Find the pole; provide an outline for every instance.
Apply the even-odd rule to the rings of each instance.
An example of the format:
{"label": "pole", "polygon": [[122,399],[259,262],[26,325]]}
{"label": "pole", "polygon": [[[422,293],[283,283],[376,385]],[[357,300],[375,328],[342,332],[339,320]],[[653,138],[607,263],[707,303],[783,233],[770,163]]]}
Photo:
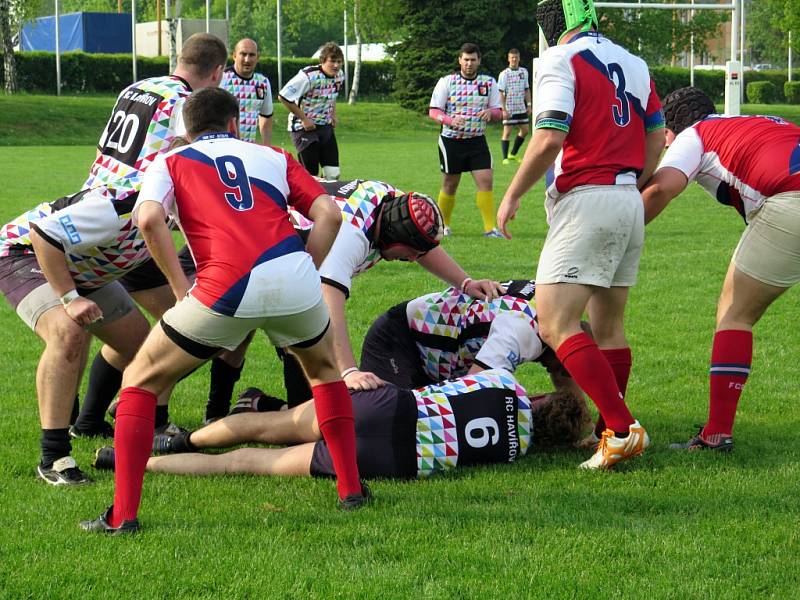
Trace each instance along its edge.
{"label": "pole", "polygon": [[738,50],[739,27],[740,15],[740,8],[741,0],[735,0],[731,23],[731,47],[730,60],[734,62],[737,60]]}
{"label": "pole", "polygon": [[206,33],[210,33],[210,0],[206,0],[205,7],[206,5]]}
{"label": "pole", "polygon": [[60,26],[59,22],[60,20],[59,1],[55,0],[55,46],[56,68],[56,75],[57,95],[61,96],[61,73],[60,50]]}
{"label": "pole", "polygon": [[136,26],[136,0],[131,0],[131,13],[132,35],[132,68],[133,82],[138,81],[137,66],[137,61]]}
{"label": "pole", "polygon": [[[690,56],[689,60],[690,76],[690,86],[695,87],[695,39],[693,22],[695,15],[695,11],[691,9],[690,15],[692,30],[690,38]],[[691,2],[693,6],[696,0],[692,0]]]}
{"label": "pole", "polygon": [[347,26],[347,11],[346,4],[343,13],[344,41],[344,82],[345,96],[347,96],[347,93],[349,81],[348,49]]}
{"label": "pole", "polygon": [[156,0],[156,10],[157,32],[157,50],[158,56],[162,56],[162,35],[161,12],[161,4],[162,0]]}
{"label": "pole", "polygon": [[740,0],[741,4],[740,9],[740,36],[739,51],[741,67],[741,78],[742,82],[740,88],[741,92],[740,94],[742,103],[744,102],[745,84],[744,71],[745,73],[745,50],[746,12],[744,0]]}
{"label": "pole", "polygon": [[281,11],[281,0],[277,0],[276,5],[277,14],[276,18],[277,26],[277,60],[278,82],[278,90],[283,89],[282,68],[282,44]]}
{"label": "pole", "polygon": [[225,5],[225,12],[226,26],[226,30],[229,37],[230,35],[230,27],[229,23],[230,19],[230,5],[229,0],[226,0]]}
{"label": "pole", "polygon": [[792,74],[793,66],[793,59],[792,36],[792,31],[789,31],[788,36],[788,80],[791,81],[793,80],[793,72]]}

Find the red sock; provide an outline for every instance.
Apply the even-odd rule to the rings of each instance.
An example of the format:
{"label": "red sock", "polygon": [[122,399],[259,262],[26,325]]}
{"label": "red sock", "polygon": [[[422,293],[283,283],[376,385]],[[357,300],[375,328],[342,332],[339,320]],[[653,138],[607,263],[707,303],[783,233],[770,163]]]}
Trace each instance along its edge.
{"label": "red sock", "polygon": [[313,386],[312,391],[318,423],[331,455],[337,477],[337,487],[340,498],[362,493],[356,458],[356,444],[352,400],[343,381],[329,383]]}
{"label": "red sock", "polygon": [[731,435],[738,402],[751,368],[753,341],[752,332],[740,330],[725,330],[716,332],[713,343],[710,372],[710,396],[709,419],[703,430],[704,437],[719,434]]}
{"label": "red sock", "polygon": [[116,414],[115,433],[115,484],[114,505],[111,523],[112,527],[118,527],[122,521],[136,518],[141,498],[143,480],[146,464],[152,449],[157,396],[151,392],[140,388],[128,387],[122,390]]}
{"label": "red sock", "polygon": [[627,407],[617,385],[614,372],[594,341],[585,333],[581,332],[572,336],[563,342],[556,351],[557,356],[574,380],[594,402],[608,426],[616,432],[627,432],[634,420]]}
{"label": "red sock", "polygon": [[[624,397],[626,393],[627,386],[632,364],[632,354],[630,348],[609,349],[602,349],[601,352],[606,358],[614,373],[615,379],[620,391]],[[605,429],[605,421],[600,415],[595,426],[595,434],[598,438]]]}

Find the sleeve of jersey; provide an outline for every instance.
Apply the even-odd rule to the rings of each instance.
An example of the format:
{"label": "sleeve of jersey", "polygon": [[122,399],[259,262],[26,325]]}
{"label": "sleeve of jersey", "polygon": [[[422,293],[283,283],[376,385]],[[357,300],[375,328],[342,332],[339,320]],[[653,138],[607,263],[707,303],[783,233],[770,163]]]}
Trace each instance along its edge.
{"label": "sleeve of jersey", "polygon": [[307,75],[301,70],[290,80],[289,80],[279,92],[279,96],[288,101],[297,104],[309,89],[310,83]]}
{"label": "sleeve of jersey", "polygon": [[535,128],[549,128],[569,132],[575,105],[575,82],[573,72],[567,57],[547,51],[541,59],[540,70],[538,74],[536,97],[536,115]]}
{"label": "sleeve of jersey", "polygon": [[506,89],[506,71],[504,71],[499,74],[497,81],[498,83],[498,90],[503,93],[505,93]]}
{"label": "sleeve of jersey", "polygon": [[527,70],[528,69],[523,68],[522,69],[524,73],[524,89],[526,90],[530,89],[529,74]]}
{"label": "sleeve of jersey", "polygon": [[174,214],[175,210],[174,184],[168,167],[165,155],[159,155],[146,171],[142,181],[142,186],[133,209],[133,220],[136,225],[138,209],[145,202],[157,202],[161,204],[166,216]]}
{"label": "sleeve of jersey", "polygon": [[502,368],[513,373],[519,365],[525,362],[529,362],[541,355],[543,348],[542,343],[527,318],[521,314],[517,315],[509,312],[500,314],[493,320],[487,339],[475,357],[475,361],[490,368]]}
{"label": "sleeve of jersey", "polygon": [[264,82],[265,86],[265,96],[260,111],[260,116],[267,118],[272,117],[274,110],[273,103],[271,86],[269,80],[265,78]]}
{"label": "sleeve of jersey", "polygon": [[446,78],[440,78],[433,91],[430,103],[430,108],[438,108],[443,111],[446,109],[447,101],[449,94],[449,90]]}
{"label": "sleeve of jersey", "polygon": [[318,181],[314,179],[302,165],[287,152],[280,150],[284,155],[286,160],[287,176],[287,181],[289,189],[289,194],[288,203],[296,209],[303,216],[309,218],[309,211],[315,199],[327,193]]}
{"label": "sleeve of jersey", "polygon": [[500,97],[500,93],[499,86],[496,81],[492,79],[492,84],[490,87],[490,94],[488,108],[493,109],[497,109],[502,107],[502,102]]}
{"label": "sleeve of jersey", "polygon": [[369,253],[369,244],[362,231],[349,223],[344,222],[341,227],[332,247],[319,269],[322,282],[337,288],[344,293],[345,297],[349,297],[353,274],[359,265],[365,260]]}
{"label": "sleeve of jersey", "polygon": [[98,193],[90,193],[82,200],[49,215],[35,224],[34,229],[48,242],[66,253],[78,253],[94,247],[112,245],[120,234],[122,226],[126,224],[128,216],[118,214],[113,202],[108,198]]}
{"label": "sleeve of jersey", "polygon": [[185,96],[177,99],[171,115],[171,123],[172,131],[175,136],[185,136],[186,132],[186,129],[183,116],[183,108],[186,98]]}
{"label": "sleeve of jersey", "polygon": [[660,163],[658,168],[670,167],[678,170],[685,174],[689,181],[693,180],[699,171],[701,166],[703,154],[703,144],[697,131],[693,126],[685,130],[678,135],[666,151]]}
{"label": "sleeve of jersey", "polygon": [[650,85],[650,92],[646,109],[645,120],[645,127],[647,133],[664,128],[665,124],[664,116],[661,101],[657,94],[654,81],[651,78]]}

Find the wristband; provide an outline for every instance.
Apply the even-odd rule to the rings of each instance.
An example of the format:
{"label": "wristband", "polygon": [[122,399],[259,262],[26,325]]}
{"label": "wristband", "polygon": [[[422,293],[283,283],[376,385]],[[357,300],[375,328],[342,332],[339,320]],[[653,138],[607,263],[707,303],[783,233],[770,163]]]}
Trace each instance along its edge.
{"label": "wristband", "polygon": [[465,291],[466,287],[468,284],[474,280],[472,278],[468,276],[462,281],[460,285],[460,289],[461,291]]}
{"label": "wristband", "polygon": [[64,308],[68,307],[71,302],[79,297],[78,292],[74,288],[67,292],[60,297],[60,301]]}
{"label": "wristband", "polygon": [[340,377],[343,379],[348,375],[351,373],[359,371],[360,370],[356,367],[351,367],[344,370],[340,373]]}

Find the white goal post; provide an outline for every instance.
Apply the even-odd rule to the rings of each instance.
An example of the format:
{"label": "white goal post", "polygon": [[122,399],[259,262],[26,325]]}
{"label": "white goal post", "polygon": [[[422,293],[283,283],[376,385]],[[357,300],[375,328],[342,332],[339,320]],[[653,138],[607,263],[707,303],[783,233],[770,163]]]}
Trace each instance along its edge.
{"label": "white goal post", "polygon": [[[739,115],[742,90],[742,63],[737,60],[739,36],[739,23],[741,18],[742,0],[733,0],[729,3],[718,4],[695,2],[656,3],[652,2],[595,2],[595,8],[631,9],[636,10],[648,9],[690,11],[701,10],[731,11],[731,50],[730,59],[726,63],[725,110],[726,115]],[[539,32],[539,52],[548,45],[540,29]],[[533,75],[535,81],[538,60],[534,58]],[[692,80],[693,78],[693,62],[692,63]],[[691,61],[693,61],[693,48]]]}

